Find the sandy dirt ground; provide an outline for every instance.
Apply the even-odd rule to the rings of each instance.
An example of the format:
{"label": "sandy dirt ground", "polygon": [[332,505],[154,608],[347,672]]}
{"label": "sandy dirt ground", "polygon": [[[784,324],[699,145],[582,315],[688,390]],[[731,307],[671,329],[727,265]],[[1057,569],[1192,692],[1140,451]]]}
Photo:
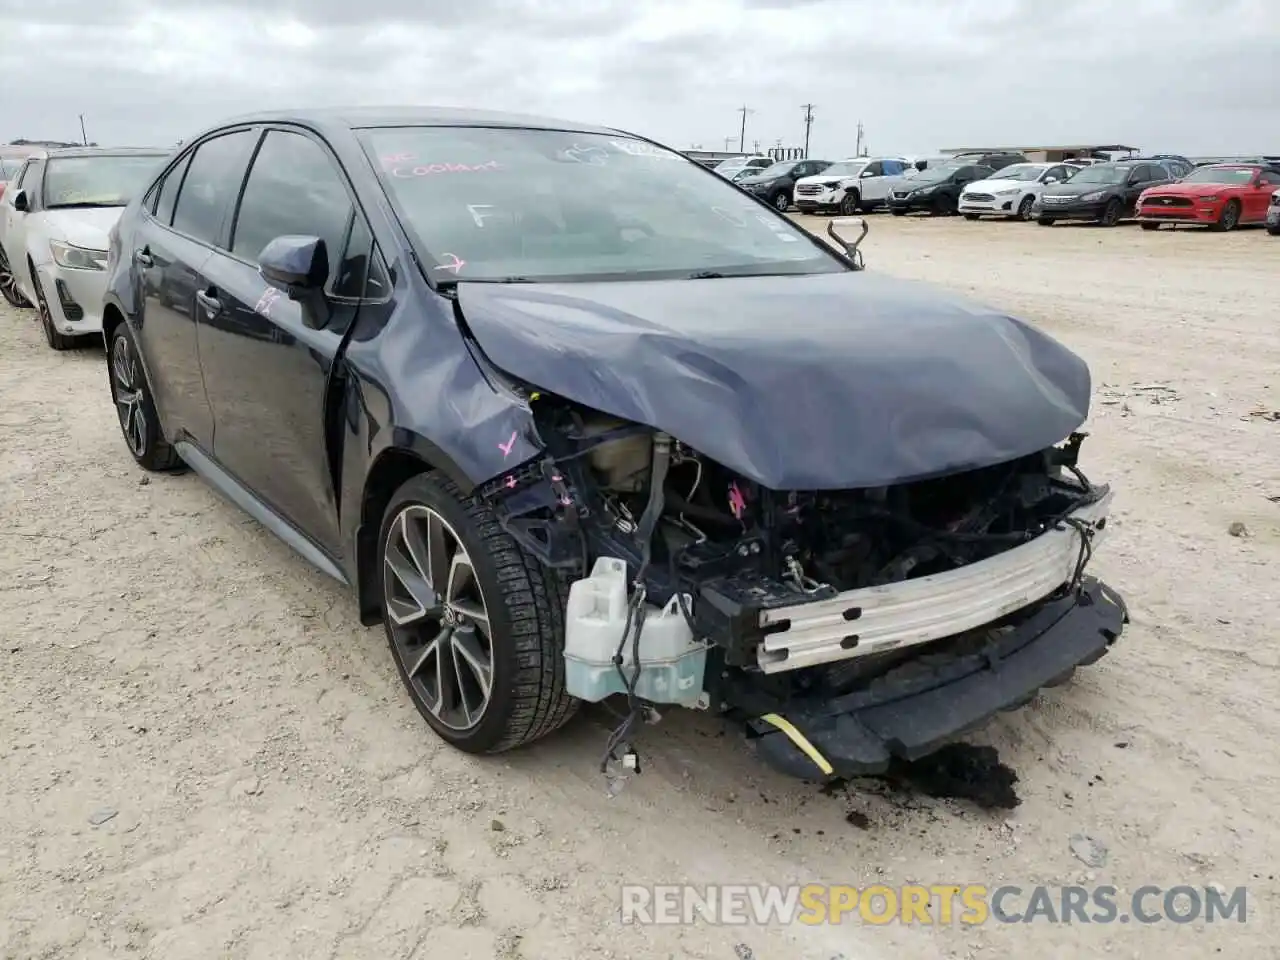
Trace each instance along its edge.
{"label": "sandy dirt ground", "polygon": [[[360,627],[350,597],[191,475],[146,478],[127,456],[109,404],[103,351],[50,352],[30,314],[0,307],[0,949],[4,958],[427,958],[812,960],[901,958],[1276,957],[1280,769],[1280,423],[1252,413],[1280,410],[1280,240],[1254,230],[1220,234],[879,217],[864,247],[871,270],[934,282],[1027,317],[1083,354],[1094,370],[1096,396],[1084,466],[1118,488],[1117,525],[1092,567],[1128,597],[1134,622],[1108,658],[974,736],[1017,771],[1021,806],[1002,812],[856,783],[831,795],[771,773],[708,716],[673,713],[643,737],[644,773],[610,800],[596,771],[606,726],[591,712],[531,750],[486,760],[447,750],[426,730],[402,691],[380,630]],[[1249,886],[1247,924],[1079,925],[732,927],[622,927],[616,921],[621,883],[964,883]],[[1106,843],[1106,865],[1090,868],[1072,856],[1068,838],[1078,832]]]}

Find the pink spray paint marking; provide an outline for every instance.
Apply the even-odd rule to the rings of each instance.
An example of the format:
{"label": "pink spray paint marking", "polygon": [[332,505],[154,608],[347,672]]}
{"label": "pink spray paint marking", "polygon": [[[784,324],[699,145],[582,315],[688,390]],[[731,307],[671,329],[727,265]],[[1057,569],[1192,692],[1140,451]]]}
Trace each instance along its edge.
{"label": "pink spray paint marking", "polygon": [[505,484],[508,489],[514,489],[517,485],[517,481],[514,475],[513,476],[509,476]]}
{"label": "pink spray paint marking", "polygon": [[513,432],[506,444],[501,443],[497,444],[504,454],[504,459],[509,457],[517,439],[517,433]]}
{"label": "pink spray paint marking", "polygon": [[745,497],[735,481],[730,484],[728,493],[729,507],[735,519],[740,519],[745,512],[746,508],[746,502]]}
{"label": "pink spray paint marking", "polygon": [[270,318],[270,313],[273,306],[281,297],[281,291],[273,287],[268,287],[254,306],[254,311],[265,317]]}
{"label": "pink spray paint marking", "polygon": [[450,271],[457,275],[466,262],[453,253],[444,253],[443,256],[451,258],[452,262],[438,265],[433,269]]}

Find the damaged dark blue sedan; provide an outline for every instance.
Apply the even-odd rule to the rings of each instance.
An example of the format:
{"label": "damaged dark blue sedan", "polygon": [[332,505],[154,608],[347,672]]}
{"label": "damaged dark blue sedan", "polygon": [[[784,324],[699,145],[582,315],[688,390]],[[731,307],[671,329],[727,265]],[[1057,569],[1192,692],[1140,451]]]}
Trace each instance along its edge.
{"label": "damaged dark blue sedan", "polygon": [[222,124],[186,141],[125,212],[111,235],[104,321],[110,392],[130,454],[147,470],[190,468],[354,594],[364,624],[381,624],[408,692],[431,728],[459,749],[486,754],[522,745],[563,725],[580,702],[616,697],[626,705],[605,757],[633,769],[635,732],[664,705],[713,710],[739,725],[769,764],[804,778],[866,774],[925,754],[1103,655],[1127,621],[1122,600],[1086,571],[1106,524],[1111,491],[1087,478],[1078,461],[1092,383],[1084,362],[1035,328],[997,312],[863,270],[855,243],[832,247],[686,157],[624,131],[520,116],[409,108],[269,114]]}

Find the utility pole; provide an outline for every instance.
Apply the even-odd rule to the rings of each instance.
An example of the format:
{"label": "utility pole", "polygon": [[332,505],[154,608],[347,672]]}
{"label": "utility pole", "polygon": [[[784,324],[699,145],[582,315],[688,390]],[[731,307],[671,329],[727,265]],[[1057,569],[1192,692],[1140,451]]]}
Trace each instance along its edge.
{"label": "utility pole", "polygon": [[758,155],[760,154],[760,142],[757,138],[753,142],[753,152]]}
{"label": "utility pole", "polygon": [[84,145],[88,146],[87,136],[85,132],[84,119],[84,115],[79,113],[79,119],[82,136],[82,141]]}
{"label": "utility pole", "polygon": [[801,105],[805,111],[805,125],[804,158],[807,159],[809,151],[810,137],[810,131],[813,121],[813,103]]}
{"label": "utility pole", "polygon": [[728,136],[724,138],[724,149],[726,153],[730,150],[732,141],[732,136]]}
{"label": "utility pole", "polygon": [[863,140],[864,130],[862,122],[859,120],[857,123],[856,133],[857,139],[857,147],[855,152],[855,156],[863,156],[862,146]]}
{"label": "utility pole", "polygon": [[746,119],[748,115],[755,112],[755,111],[744,105],[736,110],[742,114],[740,133],[740,152],[745,152],[745,133]]}

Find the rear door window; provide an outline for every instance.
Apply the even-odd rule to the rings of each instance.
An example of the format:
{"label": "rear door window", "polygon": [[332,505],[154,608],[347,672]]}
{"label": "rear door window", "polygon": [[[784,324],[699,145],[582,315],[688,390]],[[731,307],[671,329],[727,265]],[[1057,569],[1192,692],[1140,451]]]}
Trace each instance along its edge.
{"label": "rear door window", "polygon": [[191,161],[191,154],[189,153],[178,162],[165,176],[157,193],[153,214],[158,221],[167,226],[172,225],[175,203],[184,175]]}
{"label": "rear door window", "polygon": [[172,229],[212,245],[217,245],[221,240],[226,219],[239,191],[250,153],[259,133],[254,130],[241,130],[214,137],[199,144],[187,166],[172,218]]}
{"label": "rear door window", "polygon": [[353,207],[343,176],[324,148],[316,141],[303,134],[271,129],[263,141],[246,181],[235,223],[231,251],[237,257],[256,263],[264,247],[277,237],[288,235],[314,236],[324,240],[329,261],[329,279],[335,281]]}

